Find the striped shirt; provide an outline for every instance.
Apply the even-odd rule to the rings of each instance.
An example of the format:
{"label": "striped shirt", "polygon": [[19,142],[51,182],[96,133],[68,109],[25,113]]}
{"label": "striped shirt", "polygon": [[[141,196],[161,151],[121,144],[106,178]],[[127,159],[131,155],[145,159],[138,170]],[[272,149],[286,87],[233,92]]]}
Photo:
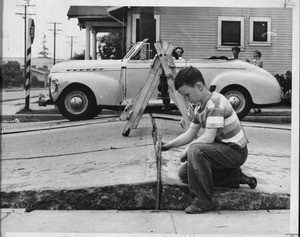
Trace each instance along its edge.
{"label": "striped shirt", "polygon": [[221,142],[226,143],[230,145],[237,145],[241,148],[248,144],[247,138],[237,115],[230,103],[222,94],[213,91],[210,97],[205,106],[205,108],[201,109],[201,106],[196,106],[194,112],[194,116],[192,122],[190,126],[197,129],[204,128],[217,128],[217,133],[215,138],[215,142]]}

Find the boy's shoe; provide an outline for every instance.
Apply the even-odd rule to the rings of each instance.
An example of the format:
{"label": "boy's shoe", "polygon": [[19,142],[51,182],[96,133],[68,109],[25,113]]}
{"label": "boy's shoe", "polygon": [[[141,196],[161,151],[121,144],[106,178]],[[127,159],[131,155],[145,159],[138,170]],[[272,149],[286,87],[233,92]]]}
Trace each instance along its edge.
{"label": "boy's shoe", "polygon": [[254,177],[250,177],[250,181],[248,185],[249,185],[251,189],[255,189],[257,185],[257,179]]}
{"label": "boy's shoe", "polygon": [[240,184],[245,184],[249,185],[251,189],[255,189],[257,185],[257,179],[254,177],[250,177],[246,175],[242,172],[241,168],[239,169],[240,173]]}

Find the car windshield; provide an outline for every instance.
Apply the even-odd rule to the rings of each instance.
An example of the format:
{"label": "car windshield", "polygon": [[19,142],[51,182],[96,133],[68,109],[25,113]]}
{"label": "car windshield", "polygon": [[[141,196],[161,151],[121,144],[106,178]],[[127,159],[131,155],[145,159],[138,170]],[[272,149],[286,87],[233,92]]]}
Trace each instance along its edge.
{"label": "car windshield", "polygon": [[126,60],[131,58],[134,57],[142,46],[147,40],[146,38],[146,40],[138,42],[130,49],[123,59]]}

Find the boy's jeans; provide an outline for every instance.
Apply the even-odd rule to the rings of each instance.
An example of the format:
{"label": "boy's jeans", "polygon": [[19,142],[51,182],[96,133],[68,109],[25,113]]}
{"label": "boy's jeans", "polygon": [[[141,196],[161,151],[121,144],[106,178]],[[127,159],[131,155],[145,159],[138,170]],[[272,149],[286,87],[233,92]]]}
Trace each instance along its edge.
{"label": "boy's jeans", "polygon": [[209,210],[213,208],[212,195],[212,189],[214,185],[216,187],[239,188],[239,178],[240,166],[242,166],[246,160],[248,153],[247,146],[240,148],[236,145],[232,146],[222,143],[194,143],[188,148],[187,161],[179,170],[179,176],[184,182],[189,184],[189,189],[194,200],[192,205],[194,205],[200,208]]}

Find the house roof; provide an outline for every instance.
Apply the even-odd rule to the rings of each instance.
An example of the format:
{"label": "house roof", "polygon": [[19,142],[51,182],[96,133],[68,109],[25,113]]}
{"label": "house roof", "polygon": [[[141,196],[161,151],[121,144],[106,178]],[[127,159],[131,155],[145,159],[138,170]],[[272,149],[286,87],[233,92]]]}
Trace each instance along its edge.
{"label": "house roof", "polygon": [[67,14],[68,18],[98,18],[105,17],[109,18],[109,15],[106,7],[102,6],[70,6],[69,10]]}
{"label": "house roof", "polygon": [[119,14],[120,8],[114,8],[102,6],[70,6],[67,15],[69,19],[72,18],[77,18],[79,27],[82,28],[90,27],[97,32],[107,32],[120,31],[122,28],[126,23],[121,21],[114,16],[112,15],[115,13]]}

